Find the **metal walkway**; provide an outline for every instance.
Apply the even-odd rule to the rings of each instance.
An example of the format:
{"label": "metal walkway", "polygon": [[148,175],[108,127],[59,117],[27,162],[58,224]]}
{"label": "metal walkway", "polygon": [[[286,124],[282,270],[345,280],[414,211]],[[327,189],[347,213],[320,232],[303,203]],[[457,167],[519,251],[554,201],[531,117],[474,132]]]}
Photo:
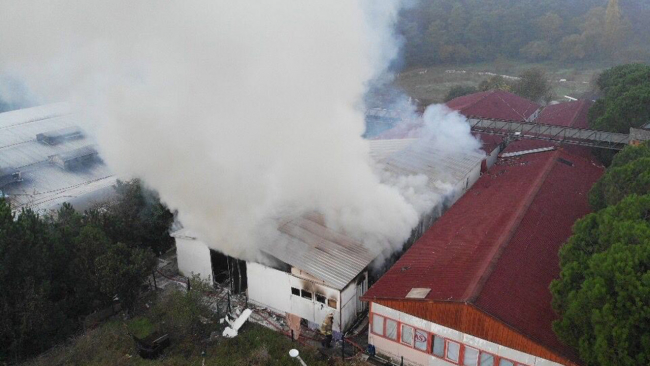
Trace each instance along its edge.
{"label": "metal walkway", "polygon": [[576,145],[617,150],[621,150],[630,143],[630,135],[627,134],[599,131],[569,127],[550,125],[528,122],[486,119],[473,117],[469,117],[468,120],[473,131],[490,134],[513,136],[520,138],[536,139]]}

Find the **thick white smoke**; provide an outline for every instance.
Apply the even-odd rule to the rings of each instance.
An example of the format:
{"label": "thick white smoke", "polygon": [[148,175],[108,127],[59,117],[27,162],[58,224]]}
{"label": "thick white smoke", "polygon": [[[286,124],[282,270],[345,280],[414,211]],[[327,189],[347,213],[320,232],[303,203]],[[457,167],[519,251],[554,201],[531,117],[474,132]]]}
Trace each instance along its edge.
{"label": "thick white smoke", "polygon": [[398,49],[391,32],[399,7],[399,0],[264,1],[246,0],[159,1],[91,0],[0,0],[0,72],[18,76],[38,95],[48,101],[68,100],[85,109],[88,121],[92,121],[105,160],[122,177],[139,177],[159,192],[163,201],[178,212],[183,224],[198,232],[207,243],[232,256],[249,257],[255,254],[255,244],[261,241],[278,218],[314,211],[323,213],[328,223],[361,236],[380,237],[391,243],[402,243],[418,220],[418,209],[409,203],[397,188],[382,184],[372,168],[368,143],[360,137],[364,131],[364,118],[359,106],[368,81],[383,71]]}

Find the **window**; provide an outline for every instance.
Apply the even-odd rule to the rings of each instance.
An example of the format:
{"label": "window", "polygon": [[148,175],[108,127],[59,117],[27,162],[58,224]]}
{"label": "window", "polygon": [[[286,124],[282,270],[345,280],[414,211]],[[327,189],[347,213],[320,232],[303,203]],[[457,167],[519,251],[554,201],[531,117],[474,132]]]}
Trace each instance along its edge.
{"label": "window", "polygon": [[425,331],[419,330],[416,329],[415,334],[415,348],[424,351],[427,351],[428,335]]}
{"label": "window", "polygon": [[303,289],[302,291],[301,289],[301,297],[305,298],[306,299],[312,300],[312,293]]}
{"label": "window", "polygon": [[514,363],[511,361],[505,359],[501,359],[499,363],[499,366],[514,366]]}
{"label": "window", "polygon": [[444,356],[444,338],[437,336],[434,335],[433,338],[432,353],[436,356],[443,358]]}
{"label": "window", "polygon": [[466,346],[464,348],[463,366],[477,366],[478,362],[479,351],[476,349]]}
{"label": "window", "polygon": [[325,296],[320,294],[316,293],[316,301],[320,303],[325,304],[325,298],[326,300]]}
{"label": "window", "polygon": [[386,319],[385,334],[386,337],[393,340],[397,341],[397,322],[393,320],[389,319]]}
{"label": "window", "polygon": [[401,342],[408,345],[413,346],[414,336],[414,328],[410,326],[403,324],[402,323],[401,332]]}
{"label": "window", "polygon": [[328,305],[330,308],[337,309],[337,300],[333,299],[328,299]]}
{"label": "window", "polygon": [[447,340],[446,343],[446,353],[445,357],[446,359],[455,363],[458,363],[459,359],[460,349],[460,344],[452,341]]}
{"label": "window", "polygon": [[494,357],[492,354],[481,352],[480,357],[480,362],[479,366],[494,366]]}
{"label": "window", "polygon": [[291,290],[292,295],[300,296],[300,290],[296,288],[292,287]]}
{"label": "window", "polygon": [[373,314],[372,323],[372,332],[379,335],[384,335],[384,319],[381,315]]}

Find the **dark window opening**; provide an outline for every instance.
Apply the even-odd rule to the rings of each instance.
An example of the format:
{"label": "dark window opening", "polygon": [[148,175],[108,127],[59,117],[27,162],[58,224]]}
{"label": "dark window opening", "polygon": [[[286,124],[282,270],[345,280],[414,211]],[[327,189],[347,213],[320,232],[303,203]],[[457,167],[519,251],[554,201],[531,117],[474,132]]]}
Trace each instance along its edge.
{"label": "dark window opening", "polygon": [[306,299],[312,300],[312,293],[308,291],[304,290],[301,290],[301,296]]}
{"label": "dark window opening", "polygon": [[325,300],[326,300],[325,296],[317,293],[316,296],[316,300],[317,302],[325,304]]}
{"label": "dark window opening", "polygon": [[247,288],[246,262],[225,255],[219,252],[210,249],[211,257],[211,261],[214,283],[218,284],[223,287],[230,288],[232,293],[238,294],[246,290]]}
{"label": "dark window opening", "polygon": [[296,288],[292,287],[291,290],[292,295],[300,296],[300,290]]}

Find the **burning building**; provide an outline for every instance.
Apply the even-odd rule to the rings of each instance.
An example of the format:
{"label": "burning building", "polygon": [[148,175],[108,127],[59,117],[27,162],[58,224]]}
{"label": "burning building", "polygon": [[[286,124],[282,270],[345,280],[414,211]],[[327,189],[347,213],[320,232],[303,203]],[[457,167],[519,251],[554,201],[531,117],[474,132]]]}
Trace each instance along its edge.
{"label": "burning building", "polygon": [[[358,314],[366,310],[366,304],[360,300],[368,288],[371,271],[391,253],[384,253],[386,248],[375,247],[329,227],[322,216],[316,212],[299,217],[282,221],[278,224],[279,237],[261,246],[260,250],[265,260],[257,262],[249,261],[245,263],[245,269],[227,270],[232,276],[239,277],[244,273],[249,301],[279,313],[296,315],[314,325],[320,323],[328,313],[334,313],[334,330],[341,331],[351,326]],[[403,246],[407,247],[423,234],[435,219],[479,179],[482,164],[487,156],[481,152],[467,151],[462,153],[450,154],[417,139],[370,140],[372,156],[386,179],[397,176],[426,176],[428,196],[435,197],[435,204],[420,216],[420,222]],[[197,274],[205,279],[216,279],[224,269],[218,266],[220,255],[212,250],[187,228],[174,233],[176,240],[179,269],[185,275]],[[236,287],[243,283],[243,279],[236,279]]]}

